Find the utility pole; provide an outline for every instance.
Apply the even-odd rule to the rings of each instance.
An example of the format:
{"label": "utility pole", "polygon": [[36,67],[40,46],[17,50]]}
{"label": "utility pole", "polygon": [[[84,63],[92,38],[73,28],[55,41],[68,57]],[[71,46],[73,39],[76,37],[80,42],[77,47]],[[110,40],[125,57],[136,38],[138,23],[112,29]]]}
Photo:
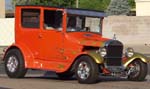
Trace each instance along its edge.
{"label": "utility pole", "polygon": [[76,0],[76,8],[79,8],[79,0]]}

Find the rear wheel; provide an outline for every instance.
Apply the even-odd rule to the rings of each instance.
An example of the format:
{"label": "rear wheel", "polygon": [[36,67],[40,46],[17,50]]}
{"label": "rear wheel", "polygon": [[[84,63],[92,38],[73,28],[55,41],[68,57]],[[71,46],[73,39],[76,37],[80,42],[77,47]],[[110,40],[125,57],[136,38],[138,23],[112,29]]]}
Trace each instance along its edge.
{"label": "rear wheel", "polygon": [[79,83],[89,84],[93,83],[97,83],[95,82],[97,81],[99,72],[98,71],[98,66],[92,58],[88,56],[84,56],[80,57],[77,61],[77,62],[75,66],[75,72],[76,78],[77,78]]}
{"label": "rear wheel", "polygon": [[130,74],[128,77],[129,80],[134,81],[143,81],[144,80],[146,76],[148,71],[147,66],[148,65],[140,60],[136,60],[132,62],[131,62],[129,66],[129,70]]}
{"label": "rear wheel", "polygon": [[6,54],[4,61],[5,61],[5,70],[7,74],[10,78],[20,78],[24,77],[27,71],[27,69],[25,67],[24,59],[21,52],[19,51],[21,50],[16,49],[13,49],[9,50]]}

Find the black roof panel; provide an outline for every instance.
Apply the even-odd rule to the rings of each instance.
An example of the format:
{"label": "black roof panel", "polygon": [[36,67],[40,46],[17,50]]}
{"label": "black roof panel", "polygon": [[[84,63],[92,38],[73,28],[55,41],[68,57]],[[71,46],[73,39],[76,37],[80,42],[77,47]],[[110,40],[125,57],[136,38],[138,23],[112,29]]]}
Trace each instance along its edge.
{"label": "black roof panel", "polygon": [[103,12],[92,10],[78,9],[66,9],[67,11],[67,13],[71,14],[75,14],[80,15],[94,17],[105,17],[107,15]]}
{"label": "black roof panel", "polygon": [[106,13],[105,15],[104,11],[92,10],[87,9],[75,8],[69,8],[57,7],[51,6],[37,5],[15,5],[18,6],[31,6],[44,7],[55,8],[62,9],[66,9],[67,13],[72,14],[82,15],[86,16],[95,17],[106,17]]}

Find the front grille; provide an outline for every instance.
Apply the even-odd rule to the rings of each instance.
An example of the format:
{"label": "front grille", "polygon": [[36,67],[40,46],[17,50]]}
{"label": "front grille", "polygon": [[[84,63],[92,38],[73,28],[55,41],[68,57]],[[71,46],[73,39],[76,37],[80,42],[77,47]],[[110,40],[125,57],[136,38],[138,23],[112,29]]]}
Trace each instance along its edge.
{"label": "front grille", "polygon": [[105,46],[106,50],[107,50],[107,54],[104,59],[105,59],[105,61],[108,67],[109,66],[121,66],[122,64],[122,59],[123,47],[122,43],[116,40],[112,40],[112,41],[107,42]]}

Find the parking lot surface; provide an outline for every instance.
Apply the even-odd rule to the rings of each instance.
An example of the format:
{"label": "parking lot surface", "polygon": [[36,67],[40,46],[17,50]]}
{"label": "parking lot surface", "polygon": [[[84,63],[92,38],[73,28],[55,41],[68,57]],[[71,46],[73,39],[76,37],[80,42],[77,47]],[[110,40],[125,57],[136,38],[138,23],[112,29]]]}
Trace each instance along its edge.
{"label": "parking lot surface", "polygon": [[[123,78],[105,77],[99,77],[98,83],[94,84],[79,84],[76,79],[77,78],[73,78],[68,80],[59,80],[55,73],[53,72],[51,72],[47,73],[46,71],[34,70],[29,70],[25,77],[26,78],[20,79],[12,79],[8,78],[6,74],[5,73],[4,65],[2,61],[1,60],[0,62],[0,89],[150,89],[150,70],[147,76],[145,81],[140,82],[128,81],[127,79]],[[149,71],[150,69],[150,63],[149,65]],[[0,61],[1,59],[1,57],[0,56]]]}
{"label": "parking lot surface", "polygon": [[100,77],[98,83],[94,84],[79,84],[76,79],[77,78],[73,78],[68,80],[59,80],[54,72],[50,72],[46,74],[46,71],[33,70],[29,70],[25,78],[21,79],[11,79],[7,77],[4,71],[4,66],[2,62],[1,61],[0,68],[0,89],[150,89],[150,76],[148,75],[145,81],[141,82],[128,81],[128,80],[123,78],[105,77]]}

